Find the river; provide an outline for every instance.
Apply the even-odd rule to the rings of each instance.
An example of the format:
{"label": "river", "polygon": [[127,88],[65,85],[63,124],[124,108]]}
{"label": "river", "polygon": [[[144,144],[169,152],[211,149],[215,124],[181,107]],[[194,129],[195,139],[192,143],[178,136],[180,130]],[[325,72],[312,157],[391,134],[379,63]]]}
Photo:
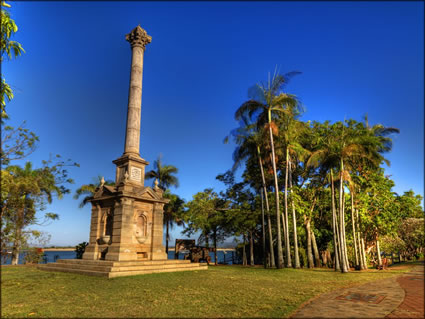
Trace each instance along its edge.
{"label": "river", "polygon": [[[59,250],[57,251],[44,251],[44,259],[42,263],[49,263],[54,262],[58,259],[75,259],[76,255],[75,251],[64,250],[64,251]],[[228,251],[222,250],[217,251],[217,259],[219,264],[223,263],[223,260],[227,264],[233,264],[233,260],[237,258],[235,252],[231,250]],[[6,260],[1,259],[1,265],[10,265],[11,261],[11,257],[7,257]],[[23,264],[24,259],[25,255],[25,250],[19,255],[19,264]],[[168,252],[168,259],[174,259],[174,250]],[[214,253],[210,251],[211,262],[214,263]],[[183,259],[183,254],[179,254],[179,259]]]}

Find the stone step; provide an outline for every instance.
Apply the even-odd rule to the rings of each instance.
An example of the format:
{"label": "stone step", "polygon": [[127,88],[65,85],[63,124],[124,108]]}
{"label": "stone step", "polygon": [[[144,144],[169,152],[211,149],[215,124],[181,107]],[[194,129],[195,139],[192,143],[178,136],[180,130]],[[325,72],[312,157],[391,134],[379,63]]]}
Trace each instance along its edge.
{"label": "stone step", "polygon": [[117,271],[110,272],[108,271],[101,271],[93,270],[78,268],[74,268],[75,265],[67,265],[67,266],[50,263],[52,264],[40,265],[39,264],[38,269],[49,271],[65,272],[70,273],[74,273],[86,275],[97,276],[112,278],[126,276],[138,275],[145,274],[166,272],[187,271],[205,270],[209,269],[207,265],[190,265],[190,267],[161,267],[145,269],[141,267],[137,270]]}
{"label": "stone step", "polygon": [[93,271],[70,268],[60,267],[55,267],[44,265],[40,265],[36,268],[46,271],[65,272],[70,273],[74,273],[87,275],[103,277],[108,277],[109,272],[101,271]]}
{"label": "stone step", "polygon": [[70,268],[75,269],[86,270],[90,271],[113,272],[128,271],[160,269],[165,269],[174,268],[172,269],[181,268],[195,267],[199,266],[199,263],[171,263],[151,264],[153,265],[145,264],[139,264],[135,266],[120,266],[118,267],[106,265],[87,264],[77,263],[50,263],[45,265],[47,267],[61,268],[68,269]]}
{"label": "stone step", "polygon": [[90,264],[100,266],[112,266],[116,267],[125,266],[150,265],[174,264],[191,264],[190,260],[150,260],[142,261],[144,260],[136,261],[111,261],[95,260],[73,259],[59,259],[55,262],[61,263],[72,264],[82,264],[86,265]]}
{"label": "stone step", "polygon": [[105,266],[107,265],[102,266],[90,265],[77,264],[57,263],[49,263],[45,265],[43,265],[44,268],[67,269],[87,270],[88,271],[109,272],[110,272],[111,266]]}
{"label": "stone step", "polygon": [[169,272],[186,271],[207,270],[209,266],[197,266],[199,267],[194,267],[176,268],[160,269],[152,270],[148,270],[142,271],[144,270],[136,271],[126,271],[114,272],[110,272],[108,277],[111,278],[126,276],[140,275],[145,274],[156,273]]}
{"label": "stone step", "polygon": [[159,269],[174,269],[187,268],[200,267],[199,263],[194,263],[192,264],[174,264],[154,265],[134,266],[128,266],[112,267],[110,268],[110,272],[119,272],[144,270]]}

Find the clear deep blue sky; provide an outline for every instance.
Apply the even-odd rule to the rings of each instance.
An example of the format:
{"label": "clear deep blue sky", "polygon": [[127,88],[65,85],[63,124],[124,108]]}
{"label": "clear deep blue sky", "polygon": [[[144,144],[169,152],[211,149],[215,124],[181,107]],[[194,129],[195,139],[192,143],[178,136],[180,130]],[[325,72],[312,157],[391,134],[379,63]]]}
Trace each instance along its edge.
{"label": "clear deep blue sky", "polygon": [[[162,153],[164,162],[179,167],[180,188],[171,190],[188,201],[197,192],[209,187],[221,190],[222,186],[214,177],[232,167],[233,144],[223,145],[222,140],[237,124],[233,118],[234,112],[247,98],[247,88],[267,78],[277,65],[282,72],[298,70],[304,73],[293,79],[287,89],[301,99],[306,109],[303,120],[336,121],[352,118],[359,120],[367,113],[371,124],[382,124],[399,128],[401,133],[394,137],[394,150],[387,156],[392,164],[386,171],[396,182],[395,190],[398,194],[411,189],[424,196],[424,4],[420,2],[149,2],[12,2],[11,12],[19,27],[15,39],[22,43],[27,53],[16,60],[4,63],[2,71],[15,91],[15,98],[8,106],[12,124],[16,125],[26,119],[28,127],[40,136],[39,149],[29,158],[37,165],[51,153],[75,160],[82,166],[69,171],[76,182],[71,191],[100,174],[114,180],[115,166],[111,161],[123,154],[131,53],[125,34],[139,24],[152,36],[152,43],[147,46],[144,59],[141,137],[141,156],[151,163]],[[78,202],[70,195],[54,202],[47,210],[60,213],[60,220],[42,229],[52,235],[51,244],[72,245],[88,240],[91,208],[78,209]],[[176,229],[172,238],[182,237]]]}

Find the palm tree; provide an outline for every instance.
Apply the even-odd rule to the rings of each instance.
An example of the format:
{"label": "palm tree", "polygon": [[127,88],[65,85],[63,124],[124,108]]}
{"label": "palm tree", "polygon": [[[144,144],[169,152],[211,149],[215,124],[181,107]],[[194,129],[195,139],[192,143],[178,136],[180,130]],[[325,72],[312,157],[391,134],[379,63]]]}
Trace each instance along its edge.
{"label": "palm tree", "polygon": [[[313,151],[307,163],[308,165],[317,166],[321,164],[323,170],[330,170],[331,174],[332,191],[334,189],[333,184],[334,180],[333,175],[333,168],[339,168],[339,182],[340,186],[339,193],[339,216],[332,216],[335,221],[334,235],[336,230],[338,241],[338,248],[335,244],[335,249],[338,250],[338,254],[340,258],[340,266],[343,273],[348,272],[348,269],[345,238],[345,220],[343,206],[343,189],[345,172],[344,167],[344,161],[350,157],[357,156],[366,156],[366,152],[361,143],[353,132],[353,130],[349,130],[343,123],[338,122],[330,126],[328,122],[323,123],[325,124],[317,126],[319,135],[317,137],[316,150]],[[339,217],[339,225],[337,223]]]}
{"label": "palm tree", "polygon": [[379,142],[378,151],[379,153],[383,153],[391,151],[392,147],[392,139],[388,135],[396,133],[400,133],[400,130],[398,128],[390,127],[385,127],[384,125],[380,124],[375,124],[374,126],[370,126],[369,123],[368,118],[368,114],[364,115],[364,124],[367,130],[374,135],[374,136],[378,138]]}
{"label": "palm tree", "polygon": [[79,208],[82,208],[92,199],[95,192],[98,187],[102,185],[113,186],[116,184],[111,180],[107,180],[105,181],[103,177],[99,175],[97,177],[93,178],[93,179],[92,183],[83,185],[75,191],[73,198],[78,200],[80,196],[84,196],[82,200],[79,205]]}
{"label": "palm tree", "polygon": [[[261,174],[262,187],[262,191],[261,193],[265,200],[268,223],[269,246],[270,256],[270,266],[275,268],[275,262],[271,224],[269,202],[267,194],[267,187],[264,173],[264,169],[261,151],[263,140],[262,132],[258,131],[258,127],[250,122],[250,120],[245,113],[241,118],[241,127],[231,131],[231,135],[238,146],[233,153],[234,164],[231,171],[235,171],[240,165],[242,161],[256,155],[258,159],[259,166]],[[224,143],[228,143],[229,135],[224,139]],[[263,240],[265,243],[265,230],[263,232]],[[262,226],[264,230],[264,220],[262,220],[263,225]],[[264,257],[266,252],[264,248]]]}
{"label": "palm tree", "polygon": [[167,192],[167,189],[171,186],[179,187],[179,185],[177,177],[172,175],[178,173],[178,169],[171,165],[163,165],[161,159],[162,155],[160,154],[157,160],[154,161],[155,170],[151,170],[145,174],[145,179],[153,179],[158,180],[158,186],[165,192],[164,197],[170,199],[170,202],[164,206],[164,217],[163,222],[166,227],[166,252],[168,256],[169,228],[173,228],[175,222],[179,226],[184,225],[183,221],[179,217],[179,216],[183,208],[184,201],[176,195]]}
{"label": "palm tree", "polygon": [[[267,123],[266,127],[268,128],[270,141],[274,181],[277,224],[277,237],[278,259],[277,268],[282,268],[283,264],[283,257],[281,237],[280,224],[279,191],[274,142],[273,139],[273,127],[277,130],[274,120],[277,115],[276,112],[286,112],[285,107],[293,107],[299,104],[295,96],[283,92],[283,88],[291,77],[300,72],[291,72],[284,75],[278,74],[276,70],[271,80],[269,75],[269,80],[266,84],[260,83],[250,89],[249,94],[250,99],[241,105],[235,113],[235,120],[241,119],[244,115],[248,114],[250,118],[257,115],[257,126],[262,127]],[[290,254],[287,250],[287,256]]]}
{"label": "palm tree", "polygon": [[154,161],[154,165],[155,169],[150,171],[145,174],[145,179],[157,179],[159,183],[159,187],[165,191],[171,186],[179,187],[179,185],[177,177],[171,174],[178,174],[178,169],[171,165],[163,165],[161,159],[162,155],[160,153],[157,160]]}
{"label": "palm tree", "polygon": [[168,256],[168,246],[169,248],[168,242],[170,238],[169,234],[169,230],[172,230],[175,223],[178,226],[184,226],[184,221],[180,217],[184,207],[184,200],[177,195],[171,193],[167,190],[164,194],[164,198],[171,200],[166,204],[164,206],[164,217],[163,222],[166,227],[166,253]]}
{"label": "palm tree", "polygon": [[[292,186],[293,179],[292,178],[293,167],[295,166],[296,159],[304,160],[309,153],[309,151],[302,146],[299,139],[305,134],[307,128],[304,123],[297,120],[297,118],[301,113],[301,108],[299,104],[292,107],[288,106],[282,118],[282,131],[281,138],[282,142],[285,146],[285,194],[284,192],[285,200],[285,219],[286,227],[288,230],[286,234],[286,251],[290,250],[289,242],[288,209],[288,179],[289,181],[289,186],[291,195],[293,191]],[[295,206],[293,200],[291,201],[292,209],[294,239],[294,246],[295,268],[300,268],[297,233]],[[287,267],[291,267],[291,261],[290,254],[288,254],[287,263]]]}
{"label": "palm tree", "polygon": [[339,214],[335,219],[340,221],[336,228],[341,267],[342,272],[348,272],[348,261],[345,234],[344,191],[344,182],[351,179],[350,172],[355,173],[356,164],[361,163],[377,168],[383,162],[390,164],[380,153],[388,149],[388,138],[380,135],[384,130],[377,130],[374,134],[374,130],[366,130],[364,125],[353,120],[346,120],[345,123],[338,122],[330,126],[327,122],[323,125],[321,133],[317,144],[318,148],[313,152],[308,162],[310,166],[321,162],[323,170],[330,169],[333,182],[333,168],[337,169],[339,172]]}

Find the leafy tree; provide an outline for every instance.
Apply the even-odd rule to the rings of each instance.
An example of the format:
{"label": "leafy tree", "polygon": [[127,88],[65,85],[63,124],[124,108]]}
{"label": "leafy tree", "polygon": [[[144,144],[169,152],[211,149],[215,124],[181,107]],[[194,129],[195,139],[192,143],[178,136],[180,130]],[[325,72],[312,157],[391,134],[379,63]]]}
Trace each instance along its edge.
{"label": "leafy tree", "polygon": [[404,243],[406,255],[410,258],[417,254],[422,253],[423,256],[425,243],[424,218],[405,218],[401,224],[398,231],[398,236]]}
{"label": "leafy tree", "polygon": [[215,263],[217,263],[217,243],[225,238],[224,224],[225,220],[224,215],[224,202],[219,198],[218,194],[211,189],[205,189],[203,192],[199,192],[193,195],[193,199],[186,204],[187,209],[182,215],[186,225],[183,233],[189,236],[201,231],[200,238],[204,239],[207,247],[209,247],[209,238],[212,237],[215,251]]}
{"label": "leafy tree", "polygon": [[34,231],[26,228],[31,225],[42,225],[51,220],[58,219],[58,215],[50,212],[46,213],[44,217],[44,221],[40,221],[35,215],[38,210],[42,211],[46,209],[46,205],[51,203],[55,195],[59,200],[65,194],[69,193],[69,189],[64,186],[74,181],[68,177],[67,166],[74,166],[79,165],[68,161],[60,161],[55,163],[51,160],[47,161],[43,161],[43,166],[37,169],[33,169],[32,164],[28,161],[24,167],[16,166],[10,166],[0,172],[2,176],[1,199],[1,218],[2,250],[12,247],[12,264],[18,263],[20,249],[25,244],[29,234],[35,234]]}
{"label": "leafy tree", "polygon": [[22,159],[28,156],[35,151],[36,147],[36,143],[40,140],[34,133],[25,128],[25,122],[18,127],[17,129],[7,125],[2,128],[1,136],[0,157],[0,161],[2,166],[9,165],[11,161]]}
{"label": "leafy tree", "polygon": [[245,250],[246,238],[249,238],[250,246],[250,264],[254,267],[254,244],[253,235],[256,231],[256,227],[259,221],[260,206],[258,208],[260,200],[257,196],[257,199],[250,190],[246,188],[247,184],[245,181],[240,183],[235,183],[233,173],[228,171],[224,174],[218,176],[215,178],[223,182],[224,182],[227,187],[226,191],[219,193],[223,199],[222,202],[226,205],[224,229],[226,233],[238,237],[243,236],[243,261],[246,265],[246,257]]}
{"label": "leafy tree", "polygon": [[[19,56],[25,52],[21,44],[18,42],[11,40],[12,36],[19,30],[14,20],[12,19],[10,13],[4,8],[10,8],[10,5],[5,2],[6,1],[1,1],[1,27],[0,50],[0,63],[3,63],[4,58],[10,59],[15,58]],[[2,75],[1,82],[1,88],[0,93],[1,99],[0,103],[1,117],[2,119],[7,118],[6,107],[6,100],[11,101],[13,98],[13,91],[10,86]]]}
{"label": "leafy tree", "polygon": [[[25,121],[17,129],[7,125],[3,126],[1,131],[0,163],[2,166],[9,165],[12,160],[16,160],[24,158],[32,153],[35,149],[38,138],[34,133],[25,128]],[[9,60],[18,56],[25,52],[20,43],[12,40],[13,35],[17,32],[18,28],[15,22],[11,17],[9,12],[4,8],[10,8],[10,5],[3,1],[1,1],[1,14],[0,63],[3,64],[5,57]],[[6,111],[6,101],[10,102],[13,98],[13,91],[10,86],[6,81],[2,73],[1,81],[0,100],[1,124],[3,125],[8,118]]]}
{"label": "leafy tree", "polygon": [[420,194],[415,194],[413,190],[406,191],[402,196],[397,196],[397,200],[402,218],[424,218],[424,211],[421,206],[421,202],[423,198]]}

